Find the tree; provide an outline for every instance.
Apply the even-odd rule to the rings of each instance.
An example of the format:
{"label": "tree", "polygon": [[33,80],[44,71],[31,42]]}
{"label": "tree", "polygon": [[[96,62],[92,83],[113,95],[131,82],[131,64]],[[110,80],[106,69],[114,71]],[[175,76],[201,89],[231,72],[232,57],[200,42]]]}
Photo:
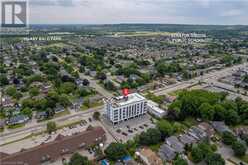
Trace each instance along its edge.
{"label": "tree", "polygon": [[96,111],[95,113],[94,111],[93,118],[96,120],[100,120],[100,112]]}
{"label": "tree", "polygon": [[67,94],[71,93],[75,90],[76,86],[74,83],[70,82],[66,82],[62,84],[59,89],[60,93],[64,93]]}
{"label": "tree", "polygon": [[235,110],[231,109],[227,110],[226,109],[225,118],[225,123],[232,125],[234,125],[238,123],[240,119],[238,114]]}
{"label": "tree", "polygon": [[226,111],[224,107],[222,105],[218,104],[216,104],[215,106],[214,104],[214,108],[213,106],[215,113],[214,120],[215,120],[218,121],[216,120],[220,121],[225,119],[225,111]]}
{"label": "tree", "polygon": [[222,140],[224,144],[228,145],[232,145],[236,140],[235,136],[230,132],[229,131],[225,131],[222,136]]}
{"label": "tree", "polygon": [[221,155],[216,153],[212,153],[208,155],[207,154],[206,160],[206,164],[209,165],[225,165],[225,161],[221,156]]}
{"label": "tree", "polygon": [[67,106],[71,105],[71,103],[67,95],[65,94],[61,94],[63,95],[59,96],[58,100],[59,104],[60,104],[64,107],[68,107]]}
{"label": "tree", "polygon": [[92,91],[86,87],[83,87],[78,89],[78,94],[82,97],[88,96],[88,95],[92,94]]}
{"label": "tree", "polygon": [[9,83],[8,79],[7,79],[6,75],[0,75],[0,86],[8,85]]}
{"label": "tree", "polygon": [[88,98],[84,100],[83,105],[87,107],[88,108],[90,108],[91,104],[89,99]]}
{"label": "tree", "polygon": [[161,120],[157,122],[157,126],[161,133],[163,137],[170,136],[174,131],[173,127],[168,121],[164,120]]}
{"label": "tree", "polygon": [[20,81],[16,78],[13,79],[13,84],[17,85],[20,84]]}
{"label": "tree", "polygon": [[22,97],[22,93],[17,91],[16,87],[12,86],[8,87],[6,90],[6,94],[16,99],[20,99]]}
{"label": "tree", "polygon": [[204,154],[202,150],[197,146],[194,146],[192,149],[191,153],[192,159],[194,163],[198,163],[204,159]]}
{"label": "tree", "polygon": [[107,80],[104,84],[104,86],[107,90],[111,90],[112,91],[116,90],[116,86],[112,83],[114,82],[108,81]]}
{"label": "tree", "polygon": [[208,120],[213,120],[214,114],[215,112],[212,106],[208,103],[203,103],[199,108],[200,113],[202,118]]}
{"label": "tree", "polygon": [[32,110],[29,108],[27,107],[21,110],[21,112],[22,114],[28,116],[31,120],[32,116]]}
{"label": "tree", "polygon": [[145,132],[142,132],[139,137],[139,143],[143,145],[150,145],[159,143],[161,140],[161,134],[159,130],[155,128],[151,128],[149,129]]}
{"label": "tree", "polygon": [[243,133],[244,134],[240,134],[242,135],[240,136],[243,141],[245,141],[247,146],[248,146],[248,135]]}
{"label": "tree", "polygon": [[56,123],[51,121],[52,122],[48,122],[47,125],[47,131],[49,134],[55,131],[56,131]]}
{"label": "tree", "polygon": [[232,144],[232,148],[234,152],[235,155],[238,156],[244,156],[246,152],[246,147],[242,142],[238,141],[237,141]]}
{"label": "tree", "polygon": [[17,90],[14,86],[13,86],[9,86],[6,90],[6,94],[13,97],[15,94],[16,96]]}
{"label": "tree", "polygon": [[84,78],[82,83],[84,86],[88,86],[90,84],[89,80],[85,79]]}
{"label": "tree", "polygon": [[33,87],[31,88],[30,88],[29,92],[30,96],[33,96],[31,97],[36,96],[39,94],[39,89],[37,87]]}
{"label": "tree", "polygon": [[108,159],[115,161],[121,158],[127,154],[127,152],[124,144],[120,143],[112,143],[104,150],[106,151],[104,151]]}
{"label": "tree", "polygon": [[88,159],[87,157],[83,156],[78,153],[74,153],[70,159],[69,163],[67,164],[72,165],[91,165],[92,164]]}
{"label": "tree", "polygon": [[174,161],[173,160],[173,165],[188,165],[187,161],[179,156],[178,155]]}
{"label": "tree", "polygon": [[103,72],[97,72],[96,78],[103,81],[104,80],[107,78],[106,74]]}
{"label": "tree", "polygon": [[182,133],[186,128],[186,126],[178,122],[174,122],[173,125],[174,132],[178,133]]}

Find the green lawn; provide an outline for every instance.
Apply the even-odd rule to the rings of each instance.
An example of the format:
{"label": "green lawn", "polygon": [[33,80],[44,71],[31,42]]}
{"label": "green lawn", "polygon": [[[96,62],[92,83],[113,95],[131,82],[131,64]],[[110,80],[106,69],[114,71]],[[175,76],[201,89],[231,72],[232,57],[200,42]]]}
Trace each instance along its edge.
{"label": "green lawn", "polygon": [[12,125],[8,126],[9,129],[13,129],[20,128],[25,126],[25,124],[15,124],[17,125]]}
{"label": "green lawn", "polygon": [[197,121],[193,118],[187,117],[189,118],[187,118],[181,123],[190,128],[191,127],[197,124]]}
{"label": "green lawn", "polygon": [[240,159],[246,163],[248,163],[248,154],[244,156],[240,158]]}
{"label": "green lawn", "polygon": [[149,148],[155,152],[159,152],[158,151],[160,147],[163,143],[162,141],[161,143],[160,143],[153,145],[149,146]]}
{"label": "green lawn", "polygon": [[181,91],[182,93],[183,89],[178,89],[180,90],[176,90],[168,93],[168,95],[173,96],[178,96],[180,93]]}
{"label": "green lawn", "polygon": [[0,128],[0,133],[4,131],[4,128]]}
{"label": "green lawn", "polygon": [[54,118],[60,117],[66,115],[70,114],[70,112],[67,108],[65,111],[61,112],[58,113],[54,115]]}
{"label": "green lawn", "polygon": [[102,101],[98,101],[98,102],[91,103],[90,107],[88,107],[84,105],[81,106],[81,110],[85,111],[85,110],[96,107],[103,105],[103,102]]}

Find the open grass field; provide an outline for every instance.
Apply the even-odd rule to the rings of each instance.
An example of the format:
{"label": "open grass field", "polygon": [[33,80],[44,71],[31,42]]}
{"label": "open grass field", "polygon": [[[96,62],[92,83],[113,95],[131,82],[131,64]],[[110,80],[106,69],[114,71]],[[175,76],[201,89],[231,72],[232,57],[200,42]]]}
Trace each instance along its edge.
{"label": "open grass field", "polygon": [[116,37],[128,37],[143,36],[159,36],[157,35],[164,36],[168,36],[176,33],[166,32],[152,32],[144,31],[140,31],[138,32],[118,32],[113,35]]}

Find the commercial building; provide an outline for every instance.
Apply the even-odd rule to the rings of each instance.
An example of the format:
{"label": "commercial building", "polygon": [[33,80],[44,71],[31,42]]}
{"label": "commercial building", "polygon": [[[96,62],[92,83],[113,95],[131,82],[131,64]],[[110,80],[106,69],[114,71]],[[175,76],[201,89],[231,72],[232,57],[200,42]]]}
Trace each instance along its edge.
{"label": "commercial building", "polygon": [[160,106],[156,103],[150,100],[148,100],[147,103],[147,108],[148,112],[158,118],[160,118],[164,117],[167,113],[166,111],[158,107]]}
{"label": "commercial building", "polygon": [[59,135],[57,137],[54,141],[46,143],[42,143],[41,145],[28,149],[22,150],[22,151],[11,154],[1,153],[0,151],[0,159],[1,165],[8,165],[12,164],[25,165],[33,165],[48,164],[56,161],[60,158],[68,154],[72,154],[78,150],[82,149],[86,149],[91,146],[99,144],[104,143],[106,139],[106,135],[104,129],[101,127],[93,127],[85,131],[71,136],[67,136]]}
{"label": "commercial building", "polygon": [[125,96],[114,97],[105,101],[105,113],[107,118],[114,124],[116,124],[129,119],[133,118],[138,117],[147,113],[147,102],[145,98],[139,94],[137,93],[133,93]]}

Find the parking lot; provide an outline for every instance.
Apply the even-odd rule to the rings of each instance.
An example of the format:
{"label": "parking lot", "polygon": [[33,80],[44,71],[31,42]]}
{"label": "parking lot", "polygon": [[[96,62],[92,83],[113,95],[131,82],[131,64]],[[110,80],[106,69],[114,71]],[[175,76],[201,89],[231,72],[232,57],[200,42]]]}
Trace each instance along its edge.
{"label": "parking lot", "polygon": [[[90,125],[94,127],[95,126],[101,126],[105,130],[107,138],[107,140],[104,147],[105,147],[109,144],[114,141],[113,137],[109,134],[107,130],[103,127],[102,123],[93,119],[91,118],[93,117],[83,117],[85,118],[81,118],[80,123],[62,128],[63,129],[59,129],[55,132],[53,132],[50,134],[44,133],[37,136],[32,136],[32,137],[6,145],[0,146],[0,152],[2,152],[9,153],[9,154],[17,152],[23,149],[26,149],[37,146],[43,143],[47,143],[55,140],[55,139],[58,135],[69,136],[70,136],[79,132],[82,132],[86,130]],[[89,153],[89,151],[85,151],[90,155],[94,154],[93,153]]]}
{"label": "parking lot", "polygon": [[112,125],[106,118],[103,118],[103,122],[105,126],[118,141],[125,142],[129,140],[134,138],[134,137],[142,132],[143,132],[150,128],[154,128],[155,126],[152,122],[151,118],[149,115],[145,115],[137,118],[134,118],[116,125]]}

